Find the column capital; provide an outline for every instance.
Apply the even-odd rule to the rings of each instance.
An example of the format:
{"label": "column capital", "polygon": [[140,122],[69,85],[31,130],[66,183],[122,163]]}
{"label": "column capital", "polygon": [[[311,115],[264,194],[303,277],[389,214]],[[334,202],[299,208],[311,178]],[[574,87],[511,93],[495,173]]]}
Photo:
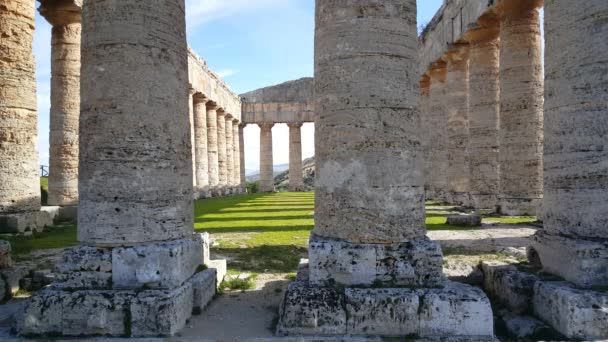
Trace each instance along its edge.
{"label": "column capital", "polygon": [[66,26],[72,24],[81,23],[82,0],[39,0],[41,5],[38,9],[39,13],[54,27],[61,26]]}
{"label": "column capital", "polygon": [[219,107],[216,102],[210,100],[206,103],[206,107],[208,111],[211,110],[217,111],[219,108]]}
{"label": "column capital", "polygon": [[431,83],[441,83],[445,82],[447,73],[447,65],[445,61],[440,60],[432,64],[431,65],[428,71],[431,81]]}
{"label": "column capital", "polygon": [[227,114],[223,108],[219,107],[215,110],[217,111],[218,120],[220,116],[225,116]]}
{"label": "column capital", "polygon": [[236,119],[238,118],[233,118],[233,124],[234,126],[238,126],[240,124],[240,120]]}
{"label": "column capital", "polygon": [[496,12],[502,17],[508,16],[509,17],[516,17],[532,10],[536,10],[543,7],[544,0],[498,0],[496,4]]}
{"label": "column capital", "polygon": [[207,104],[210,100],[201,93],[200,92],[196,92],[193,94],[193,98],[195,102],[201,104]]}
{"label": "column capital", "polygon": [[257,125],[263,130],[268,130],[272,129],[272,128],[274,125],[274,123],[261,123]]}
{"label": "column capital", "polygon": [[226,121],[230,121],[231,122],[234,118],[232,114],[225,112],[225,119]]}
{"label": "column capital", "polygon": [[500,32],[500,27],[497,21],[495,25],[487,26],[477,25],[465,33],[464,39],[472,45],[475,44],[496,40],[499,36]]}
{"label": "column capital", "polygon": [[304,125],[302,124],[304,123],[298,122],[294,123],[287,123],[287,126],[290,128],[300,128]]}
{"label": "column capital", "polygon": [[246,123],[240,122],[239,124],[239,128],[242,129],[244,129],[247,125]]}
{"label": "column capital", "polygon": [[449,44],[449,51],[445,54],[443,59],[449,64],[453,64],[465,61],[468,59],[469,53],[469,44],[459,43],[454,44]]}

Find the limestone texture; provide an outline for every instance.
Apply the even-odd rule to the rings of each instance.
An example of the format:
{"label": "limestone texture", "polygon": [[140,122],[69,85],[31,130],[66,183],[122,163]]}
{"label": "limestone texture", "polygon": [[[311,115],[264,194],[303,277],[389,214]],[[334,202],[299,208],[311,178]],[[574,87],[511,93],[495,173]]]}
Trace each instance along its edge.
{"label": "limestone texture", "polygon": [[484,274],[484,288],[487,294],[514,313],[519,314],[530,312],[534,293],[534,286],[539,279],[533,275],[518,271],[512,265],[496,262],[490,262],[484,261],[482,264],[482,270]]}
{"label": "limestone texture", "polygon": [[240,164],[240,172],[239,176],[240,184],[243,189],[243,191],[246,187],[246,181],[245,158],[245,151],[244,136],[244,132],[245,124],[239,124],[238,129],[239,144],[240,148],[239,152]]}
{"label": "limestone texture", "polygon": [[60,1],[42,0],[39,11],[52,26],[51,57],[51,94],[49,171],[48,190],[48,205],[66,206],[78,204],[78,167],[80,99],[80,84],[81,4],[76,1]]}
{"label": "limestone texture", "polygon": [[207,146],[208,142],[207,115],[207,105],[208,99],[199,94],[195,94],[194,99],[194,134],[195,138],[194,141],[196,154],[195,158],[196,172],[196,182],[197,190],[202,191],[207,191],[209,187],[208,151]]}
{"label": "limestone texture", "polygon": [[447,83],[446,106],[448,117],[447,122],[448,144],[448,167],[447,172],[449,196],[448,198],[450,203],[469,206],[470,178],[468,146],[469,148],[469,46],[464,44],[454,45],[447,55]]}
{"label": "limestone texture", "polygon": [[234,181],[233,177],[234,171],[234,143],[232,117],[228,115],[224,118],[226,119],[225,126],[226,153],[226,187],[230,192],[234,187]]}
{"label": "limestone texture", "polygon": [[302,154],[301,131],[302,123],[298,123],[294,124],[288,124],[289,130],[289,191],[302,191],[303,184],[302,161]]}
{"label": "limestone texture", "polygon": [[78,240],[84,244],[117,246],[184,238],[193,233],[192,164],[188,107],[187,51],[183,0],[171,0],[158,3],[135,1],[108,2],[86,1],[82,14],[82,45],[79,188]]}
{"label": "limestone texture", "polygon": [[320,236],[345,240],[350,242],[389,243],[425,236],[423,160],[420,144],[420,120],[418,106],[419,82],[417,50],[416,2],[411,0],[383,1],[358,0],[353,2],[341,0],[316,1],[315,57],[315,148],[316,154],[315,233]]}
{"label": "limestone texture", "polygon": [[499,27],[497,20],[493,18],[484,20],[485,26],[478,26],[467,33],[466,38],[469,43],[469,169],[471,206],[478,209],[495,209],[498,203],[498,197],[500,185],[499,142],[499,121],[500,109],[499,104],[500,94],[499,71],[500,41],[498,37]]}
{"label": "limestone texture", "polygon": [[608,286],[608,212],[605,207],[608,202],[608,140],[608,88],[606,80],[608,76],[608,5],[605,1],[595,0],[572,6],[556,1],[545,1],[547,46],[545,68],[546,73],[545,110],[545,153],[544,234],[538,237],[541,245],[535,246],[546,269],[580,286]]}
{"label": "limestone texture", "polygon": [[274,192],[273,160],[272,131],[273,124],[262,124],[260,127],[260,169],[259,192]]}
{"label": "limestone texture", "polygon": [[35,2],[27,0],[2,1],[0,9],[0,69],[0,214],[36,211],[40,209],[39,160],[36,144],[38,132],[38,123],[35,70],[35,62],[33,52],[34,19]]}
{"label": "limestone texture", "polygon": [[208,142],[207,146],[208,148],[208,160],[209,184],[211,189],[216,190],[219,185],[219,175],[218,152],[218,137],[217,114],[218,107],[213,103],[207,103],[207,126],[208,132],[207,136]]}
{"label": "limestone texture", "polygon": [[431,112],[430,93],[430,81],[431,83],[429,73],[422,75],[420,82],[420,110],[421,130],[423,133],[421,139],[421,143],[424,159],[424,169],[423,173],[424,177],[424,186],[426,197],[430,198],[434,196],[430,193],[431,181],[430,175],[431,171],[430,155],[431,151],[430,147],[431,141],[434,136],[433,132],[434,128],[431,126],[430,117]]}
{"label": "limestone texture", "polygon": [[542,48],[539,8],[542,4],[541,0],[501,0],[499,4],[500,8],[500,127],[499,141],[500,147],[499,157],[500,163],[500,190],[499,199],[501,213],[508,215],[537,215],[543,192],[543,109],[544,95],[542,61],[543,57]]}
{"label": "limestone texture", "polygon": [[226,112],[222,109],[217,109],[217,133],[218,167],[218,188],[223,194],[226,189],[227,185],[227,171],[226,128]]}
{"label": "limestone texture", "polygon": [[232,181],[233,187],[239,194],[242,189],[240,171],[241,173],[241,151],[242,145],[240,144],[239,129],[239,120],[234,119],[232,123],[233,147],[233,166]]}
{"label": "limestone texture", "polygon": [[594,291],[582,291],[565,282],[537,282],[534,288],[534,299],[533,304],[535,314],[567,338],[585,340],[598,340],[608,338],[608,294]]}
{"label": "limestone texture", "polygon": [[442,201],[447,199],[447,193],[448,189],[447,182],[448,162],[447,141],[447,121],[448,119],[445,100],[447,69],[445,62],[439,62],[431,67],[429,70],[430,79],[429,94],[430,109],[429,113],[428,126],[434,131],[427,133],[430,135],[428,148],[429,152],[428,157],[428,166],[429,172],[426,176],[429,180],[427,195],[428,198]]}
{"label": "limestone texture", "polygon": [[208,269],[194,275],[190,281],[192,283],[193,293],[193,314],[200,314],[203,309],[208,305],[216,294],[216,275],[217,273],[215,269]]}

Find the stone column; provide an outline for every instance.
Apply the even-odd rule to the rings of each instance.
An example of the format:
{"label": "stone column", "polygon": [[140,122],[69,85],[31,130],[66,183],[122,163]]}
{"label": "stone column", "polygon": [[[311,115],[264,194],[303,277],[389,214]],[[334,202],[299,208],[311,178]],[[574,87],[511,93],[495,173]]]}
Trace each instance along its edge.
{"label": "stone column", "polygon": [[446,107],[448,114],[447,130],[448,132],[448,186],[450,203],[468,206],[469,204],[470,179],[468,153],[468,146],[469,134],[468,129],[469,107],[468,99],[469,81],[469,60],[468,62],[469,49],[468,45],[459,44],[451,47],[450,51],[446,54],[447,68],[447,82]]}
{"label": "stone column", "polygon": [[226,112],[222,109],[217,109],[217,124],[218,166],[218,191],[220,195],[226,195],[227,183],[227,163],[226,156],[227,156],[226,149]]}
{"label": "stone column", "polygon": [[543,192],[542,152],[543,136],[543,80],[540,20],[538,7],[542,5],[541,0],[503,0],[501,4],[500,33],[501,46],[500,59],[500,153],[500,210],[505,215],[536,215],[539,208]]}
{"label": "stone column", "polygon": [[244,129],[247,125],[243,123],[238,125],[238,129],[239,143],[240,149],[239,153],[240,163],[240,170],[239,179],[241,188],[246,192],[246,181],[245,154],[244,133]]}
{"label": "stone column", "polygon": [[545,0],[545,33],[546,37],[545,70],[545,99],[544,190],[544,229],[537,234],[535,244],[545,270],[557,275],[581,287],[608,286],[608,193],[608,143],[608,93],[606,89],[608,50],[608,2],[601,0],[593,0],[574,5],[563,1]]}
{"label": "stone column", "polygon": [[209,183],[210,189],[213,195],[218,195],[219,185],[219,173],[218,150],[218,135],[217,122],[218,124],[217,112],[218,106],[212,102],[208,102],[206,107],[207,109],[207,119],[208,159]]}
{"label": "stone column", "polygon": [[196,149],[194,121],[194,95],[197,91],[191,88],[189,90],[188,106],[189,104],[189,117],[190,135],[191,133],[190,140],[191,145],[192,167],[192,171],[193,181],[192,179],[193,189],[197,188],[196,171]]}
{"label": "stone column", "polygon": [[56,334],[72,336],[98,335],[144,337],[173,335],[182,329],[193,311],[193,286],[199,291],[214,291],[214,283],[202,289],[193,276],[203,261],[202,242],[193,236],[193,220],[191,138],[188,109],[188,54],[185,30],[185,0],[168,0],[160,2],[136,1],[85,1],[82,13],[82,59],[80,137],[78,239],[83,246],[66,250],[64,257],[58,264],[57,282],[51,287],[36,293],[26,306],[23,320],[19,325],[21,335]]}
{"label": "stone column", "polygon": [[241,168],[240,161],[240,152],[241,148],[239,134],[239,120],[234,119],[232,123],[233,135],[233,158],[234,162],[233,168],[232,179],[234,191],[237,193],[241,193],[242,188],[240,182],[240,172]]}
{"label": "stone column", "polygon": [[225,116],[225,130],[226,152],[226,189],[228,194],[232,193],[235,185],[233,177],[234,169],[234,146],[233,127],[232,123],[233,119],[232,115],[229,114]]}
{"label": "stone column", "polygon": [[447,145],[448,141],[447,136],[447,124],[448,118],[445,103],[447,68],[445,62],[436,62],[429,70],[430,81],[429,92],[430,103],[429,124],[432,129],[431,136],[429,140],[429,185],[428,198],[435,200],[443,201],[447,200],[447,183],[448,161]]}
{"label": "stone column", "polygon": [[493,318],[489,301],[482,291],[468,285],[445,282],[442,271],[442,252],[439,244],[429,240],[426,236],[419,102],[418,44],[415,0],[316,0],[315,56],[316,163],[315,226],[310,238],[308,267],[286,291],[277,330],[278,335],[368,335],[403,337],[410,335],[423,336],[432,340],[440,336],[475,336],[475,340],[490,340],[493,336]]}
{"label": "stone column", "polygon": [[195,142],[195,149],[196,153],[195,158],[195,164],[197,191],[198,192],[197,197],[202,198],[208,197],[209,187],[208,149],[207,147],[208,141],[207,132],[208,134],[207,121],[207,105],[208,99],[203,96],[199,93],[194,96],[194,120]]}
{"label": "stone column", "polygon": [[34,31],[35,2],[30,0],[16,0],[12,1],[3,1],[0,7],[0,142],[0,214],[31,213],[39,210],[41,206],[40,195],[39,160],[36,144],[38,128],[35,68],[35,62],[32,48]]}
{"label": "stone column", "polygon": [[274,192],[273,160],[272,131],[273,124],[260,124],[259,126],[261,130],[260,133],[260,171],[259,192]]}
{"label": "stone column", "polygon": [[494,19],[484,27],[478,27],[468,31],[466,38],[470,42],[469,67],[469,166],[471,198],[471,205],[478,209],[495,209],[498,203],[498,196],[500,180],[499,167],[499,146],[498,142],[500,109],[499,102],[500,95],[499,72],[499,65],[500,43],[498,36],[499,31],[498,22]]}
{"label": "stone column", "polygon": [[430,192],[431,184],[431,179],[430,174],[431,170],[430,157],[430,150],[429,146],[433,137],[433,132],[434,128],[430,124],[430,116],[431,108],[429,92],[430,92],[430,77],[428,74],[424,74],[420,80],[420,106],[421,128],[422,135],[421,138],[421,147],[423,154],[424,172],[423,170],[424,181],[425,197],[432,198],[433,194]]}
{"label": "stone column", "polygon": [[295,124],[288,124],[289,130],[289,190],[294,192],[303,190],[302,154],[301,131],[302,123],[297,123]]}
{"label": "stone column", "polygon": [[64,1],[42,0],[39,11],[52,26],[51,59],[51,83],[50,140],[48,192],[48,204],[54,206],[69,206],[76,205],[78,201],[78,131],[80,111],[80,52],[81,30],[81,6],[71,1]]}

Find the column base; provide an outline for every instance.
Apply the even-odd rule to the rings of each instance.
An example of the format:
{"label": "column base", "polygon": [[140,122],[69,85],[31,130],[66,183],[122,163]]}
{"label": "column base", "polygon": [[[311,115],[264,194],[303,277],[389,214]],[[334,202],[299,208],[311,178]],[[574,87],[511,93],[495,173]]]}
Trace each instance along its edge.
{"label": "column base", "polygon": [[593,240],[573,239],[568,237],[548,234],[543,231],[538,231],[534,236],[532,246],[539,255],[544,271],[557,275],[583,288],[589,288],[599,286],[608,286],[608,239],[600,240]]}
{"label": "column base", "polygon": [[440,245],[425,237],[401,243],[387,244],[371,244],[353,243],[341,240],[326,238],[311,233],[309,246],[310,284],[320,286],[329,286],[337,284],[349,286],[370,286],[374,285],[391,286],[426,286],[430,287],[443,285],[445,279],[442,266],[443,259]]}
{"label": "column base", "polygon": [[306,267],[304,266],[298,275],[298,279],[288,287],[280,309],[277,336],[299,336],[303,335],[318,336],[342,336],[425,337],[454,337],[469,338],[474,341],[493,341],[493,315],[489,300],[480,289],[464,284],[448,282],[441,288],[392,288],[324,287],[311,285],[306,278]]}
{"label": "column base", "polygon": [[542,198],[499,198],[499,212],[504,215],[509,216],[539,216],[539,210],[542,204]]}
{"label": "column base", "polygon": [[52,226],[54,219],[59,215],[59,207],[43,207],[40,211],[6,214],[0,214],[0,233],[14,233],[18,234],[36,232],[42,232],[46,226]]}

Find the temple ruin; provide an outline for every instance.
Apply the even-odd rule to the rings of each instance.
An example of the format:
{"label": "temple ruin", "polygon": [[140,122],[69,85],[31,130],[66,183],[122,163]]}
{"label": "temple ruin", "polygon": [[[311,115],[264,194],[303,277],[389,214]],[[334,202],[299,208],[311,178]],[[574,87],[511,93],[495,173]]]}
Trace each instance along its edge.
{"label": "temple ruin", "polygon": [[[244,128],[248,125],[260,126],[260,192],[274,192],[272,127],[280,123],[289,124],[289,191],[302,191],[302,123],[315,123],[316,170],[314,228],[309,239],[308,258],[301,261],[296,278],[282,294],[276,336],[384,337],[460,341],[495,341],[496,304],[506,311],[535,317],[569,340],[608,339],[608,24],[608,1],[522,0],[446,0],[430,23],[418,34],[416,0],[315,0],[315,76],[236,95],[186,43],[185,0],[146,1],[38,0],[40,14],[52,25],[49,206],[40,206],[36,79],[33,46],[36,0],[0,0],[0,233],[40,232],[60,215],[76,217],[79,245],[65,250],[54,281],[28,299],[15,328],[20,336],[55,336],[162,337],[178,335],[194,313],[203,314],[226,270],[226,260],[210,260],[210,236],[194,233],[194,200],[246,193]],[[444,255],[440,243],[429,238],[425,222],[425,204],[429,200],[463,207],[475,214],[483,211],[510,216],[537,216],[542,222],[528,250],[529,263],[542,269],[543,278],[501,263],[482,263],[483,287],[450,280],[443,273]],[[0,268],[11,265],[10,248],[0,243]],[[544,16],[545,51],[542,55],[541,12]]]}

